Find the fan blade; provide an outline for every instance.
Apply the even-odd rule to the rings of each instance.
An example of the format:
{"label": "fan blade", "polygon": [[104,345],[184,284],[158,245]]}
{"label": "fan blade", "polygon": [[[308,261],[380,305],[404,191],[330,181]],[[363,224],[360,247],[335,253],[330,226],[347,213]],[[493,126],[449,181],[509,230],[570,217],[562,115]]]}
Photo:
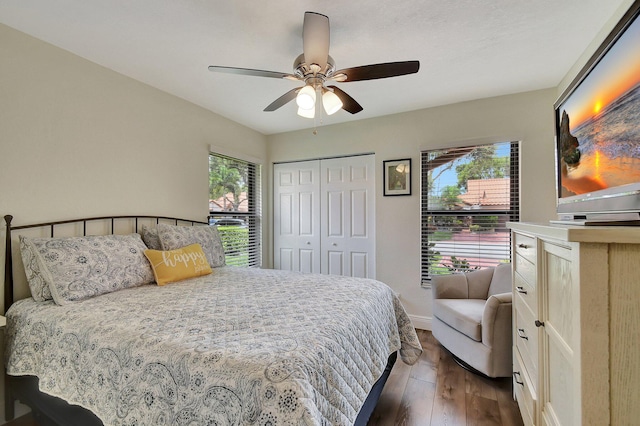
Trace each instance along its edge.
{"label": "fan blade", "polygon": [[335,86],[328,86],[328,88],[332,89],[337,96],[339,97],[343,104],[342,110],[343,109],[351,114],[355,114],[363,110],[363,107],[349,95],[347,93]]}
{"label": "fan blade", "polygon": [[302,88],[298,87],[300,88],[295,88],[287,92],[283,95],[277,99],[265,108],[264,111],[269,112],[274,111],[296,98],[297,92]]}
{"label": "fan blade", "polygon": [[[342,82],[370,80],[400,76],[415,73],[419,70],[419,61],[404,61],[400,62],[394,62],[368,65],[349,68],[336,71],[329,79]],[[342,77],[343,74],[346,78]]]}
{"label": "fan blade", "polygon": [[326,67],[329,54],[329,44],[330,40],[329,19],[327,16],[313,12],[305,12],[303,27],[303,50],[305,61],[307,65],[315,64],[319,65],[320,71],[324,71]]}
{"label": "fan blade", "polygon": [[263,77],[278,78],[282,79],[283,78],[298,80],[300,79],[296,76],[288,73],[251,69],[241,68],[221,66],[212,66],[214,65],[208,67],[209,70],[213,72],[219,72],[243,75]]}

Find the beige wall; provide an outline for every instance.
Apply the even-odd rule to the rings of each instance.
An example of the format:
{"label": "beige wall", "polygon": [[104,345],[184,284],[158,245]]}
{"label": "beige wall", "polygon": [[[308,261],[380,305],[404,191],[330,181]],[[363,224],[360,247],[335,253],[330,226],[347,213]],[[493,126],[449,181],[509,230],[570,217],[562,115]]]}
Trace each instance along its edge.
{"label": "beige wall", "polygon": [[618,22],[633,4],[637,0],[624,0],[612,17],[607,22],[605,26],[600,30],[596,36],[567,73],[557,87],[557,95],[560,96],[584,66],[613,29]]}
{"label": "beige wall", "polygon": [[[204,220],[208,213],[208,153],[210,144],[266,160],[265,136],[183,100],[121,75],[0,24],[0,173],[0,215],[13,214],[15,224],[107,214],[155,214]],[[4,247],[2,243],[0,250],[0,273],[3,277]],[[1,224],[0,239],[4,242],[4,223]]]}
{"label": "beige wall", "polygon": [[[521,141],[521,221],[546,221],[555,217],[555,189],[553,104],[556,94],[555,88],[539,91],[479,100],[333,126],[319,127],[317,136],[308,130],[268,136],[270,163],[369,152],[374,152],[376,156],[377,189],[382,187],[382,161],[403,158],[412,158],[412,196],[384,197],[381,188],[376,193],[376,239],[377,277],[400,293],[403,303],[417,326],[429,327],[431,315],[431,291],[420,287],[420,150],[482,143],[517,140]],[[270,191],[273,183],[267,182]]]}

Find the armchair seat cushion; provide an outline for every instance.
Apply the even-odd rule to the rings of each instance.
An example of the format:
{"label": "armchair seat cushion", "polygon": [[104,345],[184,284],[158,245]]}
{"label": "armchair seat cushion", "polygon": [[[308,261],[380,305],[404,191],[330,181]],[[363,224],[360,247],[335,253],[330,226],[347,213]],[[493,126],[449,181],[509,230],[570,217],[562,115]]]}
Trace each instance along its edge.
{"label": "armchair seat cushion", "polygon": [[433,314],[443,322],[472,339],[478,342],[482,342],[482,321],[486,300],[480,299],[435,299],[433,302]]}

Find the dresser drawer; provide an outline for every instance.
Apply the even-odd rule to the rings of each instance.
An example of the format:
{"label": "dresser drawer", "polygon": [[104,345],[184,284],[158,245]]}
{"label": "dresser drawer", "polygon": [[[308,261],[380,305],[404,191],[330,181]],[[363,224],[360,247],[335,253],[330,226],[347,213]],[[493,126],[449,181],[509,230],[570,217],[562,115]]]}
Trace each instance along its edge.
{"label": "dresser drawer", "polygon": [[515,327],[513,335],[514,345],[520,354],[524,366],[527,370],[531,378],[536,382],[538,377],[538,330],[535,324],[533,314],[525,304],[520,295],[516,293],[515,302],[516,308],[515,323]]}
{"label": "dresser drawer", "polygon": [[536,261],[536,239],[532,237],[518,233],[514,233],[514,246],[516,253],[533,263],[537,262]]}
{"label": "dresser drawer", "polygon": [[526,370],[523,366],[522,360],[517,351],[514,351],[513,368],[513,387],[516,399],[523,419],[523,423],[527,426],[535,426],[535,418],[537,399],[534,385],[529,376]]}
{"label": "dresser drawer", "polygon": [[521,274],[521,271],[516,271],[514,275],[514,289],[515,293],[521,297],[522,301],[528,306],[530,310],[534,313],[538,312],[538,302],[537,287],[534,282],[524,279]]}
{"label": "dresser drawer", "polygon": [[520,255],[516,253],[515,258],[514,266],[514,270],[525,280],[532,286],[536,286],[536,270],[535,265]]}

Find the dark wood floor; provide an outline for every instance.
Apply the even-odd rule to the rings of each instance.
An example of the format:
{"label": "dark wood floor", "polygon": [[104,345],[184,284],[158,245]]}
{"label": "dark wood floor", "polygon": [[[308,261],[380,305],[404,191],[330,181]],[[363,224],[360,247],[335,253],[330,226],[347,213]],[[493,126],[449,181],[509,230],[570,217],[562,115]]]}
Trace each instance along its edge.
{"label": "dark wood floor", "polygon": [[[493,380],[484,378],[467,371],[455,363],[451,355],[436,340],[429,331],[418,330],[424,351],[419,361],[414,366],[409,366],[398,360],[391,373],[368,426],[423,425],[463,426],[480,425],[524,425],[517,405],[512,399],[511,378]],[[6,424],[6,426],[34,426],[38,425],[29,414]]]}
{"label": "dark wood floor", "polygon": [[517,404],[512,398],[511,378],[487,379],[467,371],[455,363],[450,353],[439,344],[430,331],[417,330],[424,350],[418,362],[411,367],[398,360],[395,365],[384,388],[376,408],[369,422],[369,426],[409,425],[413,426],[426,425],[469,426],[474,425],[524,425]]}

